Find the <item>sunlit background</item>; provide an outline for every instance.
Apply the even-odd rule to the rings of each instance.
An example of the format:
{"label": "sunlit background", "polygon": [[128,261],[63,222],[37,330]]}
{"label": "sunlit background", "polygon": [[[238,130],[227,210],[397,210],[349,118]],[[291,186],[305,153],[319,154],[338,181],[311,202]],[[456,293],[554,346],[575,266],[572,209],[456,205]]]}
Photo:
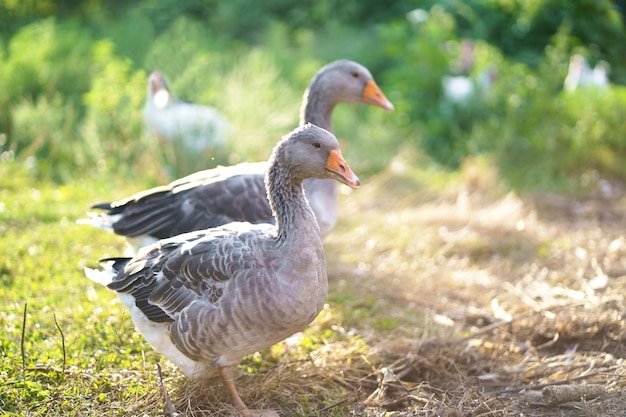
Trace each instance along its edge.
{"label": "sunlit background", "polygon": [[[0,149],[2,162],[14,160],[26,165],[33,175],[65,182],[96,167],[107,175],[130,170],[136,175],[146,175],[154,158],[162,158],[153,135],[146,134],[141,114],[147,95],[147,77],[153,70],[161,71],[177,98],[216,108],[229,121],[227,151],[190,162],[189,171],[223,163],[266,159],[273,143],[297,123],[300,98],[310,78],[322,65],[338,58],[353,59],[367,66],[397,109],[391,116],[369,108],[339,109],[335,117],[335,131],[346,144],[353,165],[364,176],[380,171],[398,154],[413,149],[448,169],[456,169],[468,155],[485,155],[498,166],[510,187],[574,188],[585,184],[584,175],[624,177],[626,168],[617,155],[624,151],[626,60],[623,2],[547,0],[516,2],[501,0],[477,1],[405,1],[388,4],[375,1],[254,2],[248,1],[46,1],[4,1],[0,6]],[[572,56],[583,57],[589,76],[579,75],[572,88],[564,89]],[[605,77],[592,86],[594,70],[603,69]],[[189,173],[179,166],[170,175]]]}
{"label": "sunlit background", "polygon": [[[347,161],[363,182],[360,190],[342,191],[338,225],[325,239],[330,288],[327,307],[307,331],[245,359],[237,371],[245,402],[279,409],[282,416],[371,417],[515,415],[542,416],[624,416],[626,384],[626,301],[626,35],[623,0],[422,0],[299,0],[140,0],[0,0],[0,373],[0,414],[26,416],[167,415],[160,388],[167,387],[178,411],[187,416],[232,415],[224,386],[197,387],[151,349],[114,295],[84,277],[83,266],[97,267],[100,258],[122,255],[127,248],[122,237],[77,223],[93,203],[118,199],[206,167],[267,159],[275,142],[298,124],[301,99],[312,76],[325,64],[344,57],[365,65],[396,109],[390,113],[371,106],[339,104],[333,113],[333,126]],[[149,95],[149,76],[156,70],[163,75],[174,103],[191,102],[208,124],[220,121],[203,149],[192,135],[171,138],[146,121],[147,103],[168,103],[161,90]],[[538,404],[544,385],[584,385],[597,391],[576,391],[568,406]],[[163,364],[164,382],[157,379],[155,363]]]}

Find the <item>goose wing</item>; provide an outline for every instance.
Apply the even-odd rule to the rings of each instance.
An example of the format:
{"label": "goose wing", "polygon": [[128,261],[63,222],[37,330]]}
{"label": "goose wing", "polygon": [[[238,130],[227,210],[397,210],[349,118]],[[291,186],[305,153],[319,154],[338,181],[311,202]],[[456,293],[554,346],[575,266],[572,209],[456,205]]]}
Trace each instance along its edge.
{"label": "goose wing", "polygon": [[148,235],[161,239],[192,231],[215,227],[231,222],[242,221],[253,223],[274,223],[272,213],[266,195],[264,182],[265,164],[242,164],[235,166],[202,171],[174,182],[167,186],[158,187],[136,194],[118,202],[94,205],[94,208],[107,210],[110,217],[116,215],[116,220],[112,226],[116,234],[131,237]]}
{"label": "goose wing", "polygon": [[227,227],[189,233],[160,241],[156,244],[145,248],[135,257],[125,262],[118,261],[118,274],[108,286],[111,290],[132,295],[135,299],[135,304],[151,321],[160,322],[174,321],[182,311],[196,301],[200,301],[206,305],[217,305],[223,297],[236,297],[239,292],[232,289],[245,287],[247,281],[267,272],[268,264],[260,254],[264,252],[266,242],[272,241],[265,238],[275,230],[272,225],[252,225],[245,223],[232,223]]}

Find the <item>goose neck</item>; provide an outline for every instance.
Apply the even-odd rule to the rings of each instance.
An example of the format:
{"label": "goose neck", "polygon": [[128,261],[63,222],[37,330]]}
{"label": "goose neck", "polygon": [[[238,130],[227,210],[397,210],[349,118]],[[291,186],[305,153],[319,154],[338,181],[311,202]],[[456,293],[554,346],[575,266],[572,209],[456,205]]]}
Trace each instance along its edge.
{"label": "goose neck", "polygon": [[331,121],[331,116],[336,103],[330,100],[327,94],[324,94],[324,88],[318,83],[313,83],[305,93],[301,110],[300,125],[304,125],[306,123],[311,123],[317,126],[332,132]]}
{"label": "goose neck", "polygon": [[278,233],[277,234],[279,241],[283,241],[297,239],[301,238],[306,239],[310,239],[311,234],[319,236],[320,232],[315,216],[304,194],[302,180],[295,179],[291,176],[279,165],[272,165],[269,170],[266,179],[266,185],[269,202],[275,216]]}

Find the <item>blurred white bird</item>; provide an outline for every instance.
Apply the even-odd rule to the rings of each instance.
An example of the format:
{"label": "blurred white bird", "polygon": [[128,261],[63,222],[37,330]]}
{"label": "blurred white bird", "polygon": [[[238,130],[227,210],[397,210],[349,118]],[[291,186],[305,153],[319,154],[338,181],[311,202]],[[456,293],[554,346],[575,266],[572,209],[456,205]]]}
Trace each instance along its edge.
{"label": "blurred white bird", "polygon": [[474,93],[478,92],[485,93],[491,88],[497,76],[497,72],[494,66],[490,66],[479,73],[476,80],[468,76],[444,76],[442,79],[442,83],[444,94],[447,100],[456,103],[465,103]]}
{"label": "blurred white bird", "polygon": [[[475,79],[467,75],[445,76],[442,79],[442,85],[445,98],[451,102],[461,104],[466,102],[474,93],[485,93],[491,88],[497,76],[496,66],[490,65],[480,72]],[[465,74],[469,74],[474,67],[474,45],[472,41],[468,40],[463,40],[461,46],[461,53],[458,64],[458,71]]]}
{"label": "blurred white bird", "polygon": [[564,89],[567,91],[574,91],[579,87],[583,87],[594,86],[600,88],[605,88],[609,83],[608,74],[609,70],[609,66],[607,62],[601,60],[592,70],[585,58],[580,55],[576,54],[571,57],[568,69],[568,73],[564,82]]}
{"label": "blurred white bird", "polygon": [[442,83],[445,97],[450,101],[457,103],[465,102],[474,91],[474,83],[468,76],[443,76]]}
{"label": "blurred white bird", "polygon": [[[170,91],[163,75],[157,71],[153,71],[148,80],[148,94],[143,113],[144,122],[147,130],[173,148],[165,158],[174,159],[166,162],[170,165],[177,166],[188,171],[194,171],[206,167],[206,158],[212,156],[211,154],[225,145],[228,127],[227,119],[214,108],[178,100]],[[197,159],[201,166],[194,166]]]}

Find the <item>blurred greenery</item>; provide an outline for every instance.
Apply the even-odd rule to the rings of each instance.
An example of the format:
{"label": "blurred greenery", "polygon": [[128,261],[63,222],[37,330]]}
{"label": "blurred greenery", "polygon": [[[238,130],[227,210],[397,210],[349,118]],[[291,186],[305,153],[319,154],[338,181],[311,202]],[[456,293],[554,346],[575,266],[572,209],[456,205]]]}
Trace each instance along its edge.
{"label": "blurred greenery", "polygon": [[[129,401],[159,390],[151,364],[159,359],[133,327],[111,293],[85,279],[81,268],[102,257],[117,256],[125,250],[118,236],[75,224],[92,202],[119,198],[170,179],[159,163],[168,154],[143,128],[142,113],[147,91],[147,77],[154,69],[163,72],[177,97],[217,108],[231,123],[227,158],[208,158],[206,166],[267,158],[275,141],[297,124],[301,97],[312,75],[324,64],[341,57],[366,64],[396,109],[392,114],[367,106],[338,106],[333,116],[334,128],[352,168],[364,179],[393,166],[406,166],[383,187],[399,198],[370,203],[394,206],[402,199],[414,204],[407,192],[427,183],[436,187],[473,156],[498,168],[505,186],[522,192],[539,190],[577,192],[595,187],[600,179],[626,180],[626,40],[623,12],[626,1],[570,0],[413,0],[389,2],[370,0],[234,1],[201,0],[5,0],[0,3],[0,252],[0,294],[6,305],[0,313],[0,405],[6,415],[84,415],[128,415]],[[330,301],[341,304],[346,326],[401,327],[399,319],[387,312],[399,309],[374,299],[350,298],[351,290],[331,294]],[[581,54],[593,65],[605,60],[610,66],[610,87],[562,90],[571,55]],[[445,76],[464,76],[474,84],[474,93],[459,103],[446,98],[443,82]],[[379,229],[394,235],[389,244],[414,247],[415,227],[389,228],[387,218]],[[328,339],[327,316],[302,344],[303,353]],[[474,49],[471,65],[462,63],[469,40]],[[149,397],[152,414],[163,414],[161,402]],[[355,233],[370,233],[368,228],[353,227]],[[349,280],[343,288],[363,283]],[[250,369],[257,365],[249,360],[243,364]],[[480,85],[493,70],[489,84]]]}
{"label": "blurred greenery", "polygon": [[[205,166],[266,158],[274,142],[297,123],[300,98],[314,72],[332,59],[349,58],[367,65],[397,110],[390,115],[368,107],[337,108],[333,122],[354,168],[364,177],[384,169],[397,154],[410,148],[424,154],[448,169],[455,170],[468,156],[482,155],[492,159],[511,188],[575,190],[590,175],[626,180],[626,165],[619,163],[624,147],[626,92],[626,39],[622,3],[605,0],[536,0],[521,2],[506,0],[415,0],[395,2],[329,0],[317,1],[272,0],[268,2],[199,0],[135,0],[131,1],[75,0],[18,1],[8,0],[0,4],[0,162],[17,161],[33,176],[61,183],[92,173],[149,177],[157,184],[165,174],[153,166],[167,154],[143,129],[141,112],[146,96],[147,74],[156,69],[163,72],[177,97],[216,107],[232,123],[227,156],[208,159]],[[610,88],[562,91],[571,55],[582,54],[592,65],[605,60],[610,66]],[[473,83],[474,91],[464,102],[447,99],[442,82],[445,76],[464,76]],[[474,51],[470,63],[465,55],[469,40]]]}

